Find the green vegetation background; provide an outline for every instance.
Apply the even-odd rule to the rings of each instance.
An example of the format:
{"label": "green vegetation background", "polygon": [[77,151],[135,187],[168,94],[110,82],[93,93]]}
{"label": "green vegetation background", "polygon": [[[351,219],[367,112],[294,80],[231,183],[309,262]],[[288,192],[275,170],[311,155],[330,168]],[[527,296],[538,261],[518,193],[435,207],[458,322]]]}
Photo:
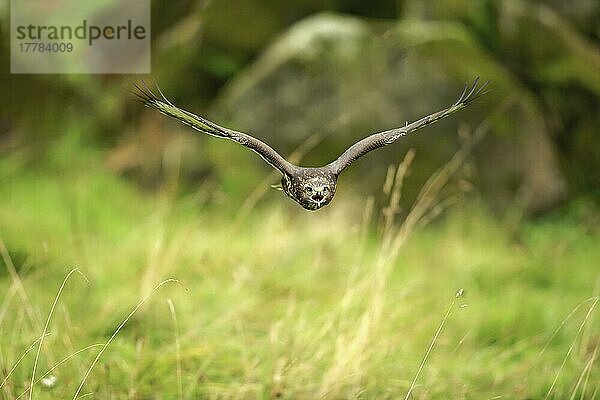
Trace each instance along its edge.
{"label": "green vegetation background", "polygon": [[[0,111],[0,395],[1,399],[27,398],[39,339],[63,279],[75,266],[85,277],[73,273],[58,298],[36,366],[36,380],[61,363],[33,388],[32,399],[72,398],[103,345],[117,332],[91,370],[80,395],[98,399],[299,398],[401,398],[440,399],[592,399],[600,397],[598,297],[600,291],[598,222],[600,85],[600,5],[586,1],[324,1],[211,1],[152,2],[153,75],[170,97],[191,110],[240,127],[271,126],[276,133],[266,132],[287,155],[319,128],[319,116],[304,112],[306,104],[291,102],[298,115],[274,120],[268,108],[249,117],[235,106],[262,102],[260,96],[277,96],[272,86],[289,87],[297,64],[290,61],[258,82],[251,81],[291,27],[327,10],[323,22],[336,15],[366,24],[373,37],[401,44],[400,60],[406,60],[405,80],[430,89],[432,79],[443,83],[443,91],[422,91],[413,119],[450,99],[463,81],[480,74],[494,82],[496,91],[446,125],[429,128],[421,142],[400,143],[385,154],[363,159],[340,181],[341,189],[331,206],[314,214],[303,210],[268,185],[276,181],[257,156],[224,141],[196,136],[133,102],[123,76],[8,75],[8,40],[1,42]],[[509,135],[526,139],[537,126],[549,143],[557,172],[550,181],[565,180],[565,190],[530,209],[520,201],[522,171],[507,201],[489,186],[508,178],[479,160],[491,157]],[[339,127],[304,158],[311,164],[331,159],[354,139],[380,126],[370,121],[379,118],[353,99],[372,93],[353,91],[372,85],[369,74],[346,75],[335,61],[303,63],[311,82],[327,82],[327,77],[355,77],[341,102],[365,118]],[[498,115],[496,128],[469,155],[450,158],[511,93],[520,111]],[[438,152],[428,151],[438,130],[462,139]],[[8,9],[4,6],[0,37],[8,38]],[[535,165],[536,149],[522,153],[525,167]],[[291,138],[281,126],[296,126],[305,136]],[[144,297],[150,296],[119,331],[118,327]],[[173,277],[182,284],[170,282],[153,291],[158,284]],[[417,71],[409,66],[417,52]]]}

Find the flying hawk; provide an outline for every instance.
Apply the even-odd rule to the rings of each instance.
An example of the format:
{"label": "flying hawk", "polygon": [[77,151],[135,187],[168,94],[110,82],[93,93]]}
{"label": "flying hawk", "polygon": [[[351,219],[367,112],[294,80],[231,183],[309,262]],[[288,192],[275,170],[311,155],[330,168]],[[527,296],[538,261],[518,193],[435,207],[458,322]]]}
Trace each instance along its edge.
{"label": "flying hawk", "polygon": [[464,108],[474,100],[485,93],[484,89],[489,82],[479,85],[478,77],[471,86],[465,85],[463,90],[456,102],[447,108],[422,118],[405,126],[373,134],[364,138],[351,146],[336,160],[322,167],[302,167],[290,163],[266,143],[248,134],[226,128],[178,107],[168,100],[156,85],[157,96],[142,80],[141,85],[134,84],[135,88],[134,93],[142,103],[178,120],[194,129],[209,135],[231,140],[251,149],[257,153],[270,165],[282,174],[281,184],[285,194],[298,203],[305,209],[315,211],[330,203],[334,196],[338,177],[344,169],[357,159],[371,151],[395,142],[399,138],[422,127],[437,121]]}

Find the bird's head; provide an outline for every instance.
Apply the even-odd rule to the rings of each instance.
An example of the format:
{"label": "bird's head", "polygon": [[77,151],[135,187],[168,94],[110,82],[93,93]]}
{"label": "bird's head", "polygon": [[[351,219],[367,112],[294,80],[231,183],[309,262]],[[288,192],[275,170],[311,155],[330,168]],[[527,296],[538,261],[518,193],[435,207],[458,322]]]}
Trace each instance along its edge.
{"label": "bird's head", "polygon": [[336,177],[332,174],[325,172],[321,169],[307,169],[292,177],[284,177],[282,180],[282,186],[286,194],[297,202],[305,209],[315,211],[330,203],[334,196],[336,188]]}

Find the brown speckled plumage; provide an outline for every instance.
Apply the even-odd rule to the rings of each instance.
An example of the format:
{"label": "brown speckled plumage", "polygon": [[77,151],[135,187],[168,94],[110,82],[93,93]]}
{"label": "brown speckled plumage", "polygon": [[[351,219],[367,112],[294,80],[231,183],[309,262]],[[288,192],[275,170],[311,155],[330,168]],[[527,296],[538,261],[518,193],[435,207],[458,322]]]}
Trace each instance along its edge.
{"label": "brown speckled plumage", "polygon": [[341,172],[353,162],[369,152],[392,143],[407,134],[447,116],[465,107],[471,102],[482,94],[487,82],[479,86],[477,78],[469,89],[466,84],[464,89],[456,102],[449,107],[420,119],[403,127],[373,134],[361,140],[350,147],[336,160],[322,167],[316,168],[307,168],[294,165],[286,160],[267,144],[256,138],[247,134],[222,127],[204,118],[191,113],[174,105],[165,97],[157,86],[160,97],[156,95],[142,82],[142,86],[135,85],[135,93],[142,102],[147,106],[155,108],[163,114],[173,117],[199,131],[214,136],[229,139],[249,148],[259,154],[267,163],[281,172],[283,176],[281,181],[283,192],[307,210],[317,210],[330,203],[335,193],[337,179]]}

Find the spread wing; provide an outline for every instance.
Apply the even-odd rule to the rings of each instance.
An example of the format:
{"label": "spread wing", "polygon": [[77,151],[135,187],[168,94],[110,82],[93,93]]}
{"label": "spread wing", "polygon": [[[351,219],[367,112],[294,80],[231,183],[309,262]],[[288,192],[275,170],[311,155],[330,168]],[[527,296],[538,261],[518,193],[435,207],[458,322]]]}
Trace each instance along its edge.
{"label": "spread wing", "polygon": [[142,80],[142,86],[134,83],[135,90],[133,92],[144,105],[154,108],[166,115],[174,118],[196,130],[212,136],[229,139],[242,145],[249,148],[260,155],[267,163],[278,170],[283,174],[291,175],[294,167],[272,148],[268,145],[260,140],[250,135],[220,126],[202,117],[187,111],[176,106],[165,97],[158,86],[156,88],[161,97],[154,94]]}
{"label": "spread wing", "polygon": [[464,108],[470,103],[478,97],[486,93],[484,90],[488,82],[478,86],[479,79],[478,77],[470,88],[466,85],[456,102],[447,108],[422,118],[401,128],[397,128],[373,134],[359,141],[346,150],[339,158],[328,165],[336,175],[341,173],[344,169],[357,159],[371,151],[395,142],[398,139],[420,128],[437,121]]}

